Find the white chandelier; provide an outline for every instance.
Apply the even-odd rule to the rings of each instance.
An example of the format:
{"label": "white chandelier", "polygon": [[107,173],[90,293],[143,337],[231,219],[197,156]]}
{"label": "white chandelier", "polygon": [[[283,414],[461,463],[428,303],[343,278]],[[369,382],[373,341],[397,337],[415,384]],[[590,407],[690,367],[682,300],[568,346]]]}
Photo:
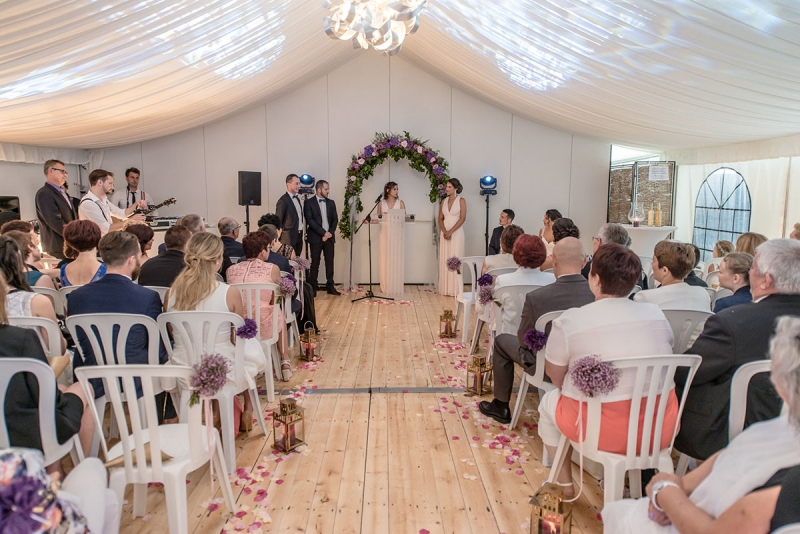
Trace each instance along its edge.
{"label": "white chandelier", "polygon": [[331,38],[341,40],[351,40],[355,48],[367,49],[371,46],[386,55],[393,55],[399,52],[407,34],[413,34],[419,26],[419,15],[429,0],[326,0],[323,5],[332,13],[323,19],[325,33]]}

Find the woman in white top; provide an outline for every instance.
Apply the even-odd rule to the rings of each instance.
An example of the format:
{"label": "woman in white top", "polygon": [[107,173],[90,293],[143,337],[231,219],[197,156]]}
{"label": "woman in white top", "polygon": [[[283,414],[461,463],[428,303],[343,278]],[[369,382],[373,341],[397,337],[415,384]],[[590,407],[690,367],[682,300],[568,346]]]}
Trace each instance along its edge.
{"label": "woman in white top", "polygon": [[[390,270],[397,269],[401,272],[404,268],[403,262],[391,262],[389,259],[389,225],[385,224],[380,224],[379,249],[379,262],[380,282],[381,292],[388,295],[392,290],[398,288],[391,288],[387,282],[390,276]],[[378,206],[377,211],[378,217],[371,220],[372,224],[383,222],[384,215],[390,210],[405,210],[405,205],[403,201],[399,199],[399,188],[397,183],[391,181],[386,183],[384,187],[383,198]]]}
{"label": "woman in white top", "polygon": [[465,240],[463,227],[467,214],[466,201],[458,195],[464,190],[459,180],[452,178],[447,183],[445,189],[447,196],[441,203],[438,219],[440,231],[439,256],[439,273],[438,290],[440,295],[455,296],[463,292],[463,282],[462,275],[447,268],[447,259],[453,257],[463,257],[465,248]]}
{"label": "woman in white top", "polygon": [[[235,288],[216,280],[215,274],[222,265],[224,249],[223,243],[218,236],[203,231],[192,236],[187,244],[184,259],[186,267],[178,276],[165,296],[165,311],[201,311],[232,312],[245,318],[241,295]],[[255,377],[265,369],[265,355],[257,339],[247,339],[245,343],[244,367],[246,379],[252,388],[255,384]],[[214,351],[230,359],[234,358],[235,348],[232,329],[222,326],[216,336]],[[177,335],[171,360],[175,364],[191,365],[180,339]],[[242,419],[242,425],[247,431],[252,425],[252,405],[249,395],[245,395]]]}
{"label": "woman in white top", "polygon": [[543,241],[547,250],[547,256],[551,255],[555,244],[555,240],[553,235],[552,226],[555,221],[562,218],[562,214],[556,209],[548,209],[545,213],[543,219],[543,226],[539,232],[539,236]]}
{"label": "woman in white top", "polygon": [[704,287],[686,285],[684,280],[691,271],[694,265],[694,250],[691,245],[672,241],[661,241],[654,247],[654,254],[652,262],[653,278],[661,284],[658,288],[638,292],[633,299],[638,302],[648,302],[656,304],[663,310],[686,310],[711,311],[711,303],[709,294]]}
{"label": "woman in white top", "polygon": [[514,260],[512,252],[514,244],[519,236],[525,233],[521,227],[510,223],[501,234],[500,241],[501,253],[486,256],[483,263],[481,274],[485,274],[491,270],[503,268],[517,268],[518,266]]}

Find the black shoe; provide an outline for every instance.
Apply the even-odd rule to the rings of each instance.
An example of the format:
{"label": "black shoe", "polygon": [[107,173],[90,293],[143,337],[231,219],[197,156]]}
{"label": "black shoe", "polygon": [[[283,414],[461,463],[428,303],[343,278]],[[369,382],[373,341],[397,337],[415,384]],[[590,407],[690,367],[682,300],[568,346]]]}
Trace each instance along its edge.
{"label": "black shoe", "polygon": [[483,401],[479,403],[479,409],[481,413],[496,420],[497,421],[502,424],[509,424],[511,421],[511,415],[508,407],[502,407],[498,406],[497,401],[493,400],[494,401]]}
{"label": "black shoe", "polygon": [[336,288],[332,285],[328,285],[330,286],[327,286],[327,292],[328,294],[337,296],[341,295],[341,293],[335,289]]}

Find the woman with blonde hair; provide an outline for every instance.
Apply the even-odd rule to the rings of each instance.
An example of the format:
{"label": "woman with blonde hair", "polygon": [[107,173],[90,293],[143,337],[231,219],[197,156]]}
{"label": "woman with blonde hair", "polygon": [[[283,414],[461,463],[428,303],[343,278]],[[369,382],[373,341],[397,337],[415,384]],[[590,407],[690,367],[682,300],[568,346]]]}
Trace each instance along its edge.
{"label": "woman with blonde hair", "polygon": [[[730,241],[726,240],[719,240],[714,245],[712,253],[714,259],[724,258],[729,254],[734,252],[735,250],[734,244]],[[718,263],[709,262],[707,269],[707,273],[711,273],[715,271],[719,270]]]}
{"label": "woman with blonde hair", "polygon": [[752,302],[752,298],[750,287],[749,272],[752,266],[753,261],[753,257],[748,254],[739,252],[727,254],[720,264],[719,277],[719,281],[720,287],[731,290],[734,294],[717,300],[714,307],[714,313],[718,313],[727,308],[741,304]]}
{"label": "woman with blonde hair", "polygon": [[755,255],[756,248],[768,240],[768,238],[762,234],[753,232],[748,232],[739,236],[736,242],[736,252],[743,252],[749,254],[754,257]]}
{"label": "woman with blonde hair", "polygon": [[[224,244],[218,236],[203,231],[192,236],[187,244],[184,259],[186,267],[178,276],[165,296],[165,311],[200,311],[231,312],[245,318],[241,296],[236,289],[216,279],[216,274],[223,262]],[[245,355],[244,362],[245,374],[251,387],[255,387],[255,377],[265,369],[265,356],[263,350],[257,340],[248,338],[245,342]],[[217,333],[215,342],[214,351],[230,359],[234,358],[235,348],[233,340],[234,333],[223,325]],[[176,337],[171,361],[176,364],[191,365],[180,339]],[[244,412],[241,419],[243,429],[248,432],[252,427],[252,405],[249,395],[244,395]]]}

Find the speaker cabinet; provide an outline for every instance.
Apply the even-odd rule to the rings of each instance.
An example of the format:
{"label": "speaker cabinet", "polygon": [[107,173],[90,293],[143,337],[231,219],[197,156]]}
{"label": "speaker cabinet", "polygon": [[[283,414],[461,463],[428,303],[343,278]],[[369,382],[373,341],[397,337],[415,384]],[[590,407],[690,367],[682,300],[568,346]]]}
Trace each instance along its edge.
{"label": "speaker cabinet", "polygon": [[261,206],[261,172],[238,171],[238,182],[239,206]]}

